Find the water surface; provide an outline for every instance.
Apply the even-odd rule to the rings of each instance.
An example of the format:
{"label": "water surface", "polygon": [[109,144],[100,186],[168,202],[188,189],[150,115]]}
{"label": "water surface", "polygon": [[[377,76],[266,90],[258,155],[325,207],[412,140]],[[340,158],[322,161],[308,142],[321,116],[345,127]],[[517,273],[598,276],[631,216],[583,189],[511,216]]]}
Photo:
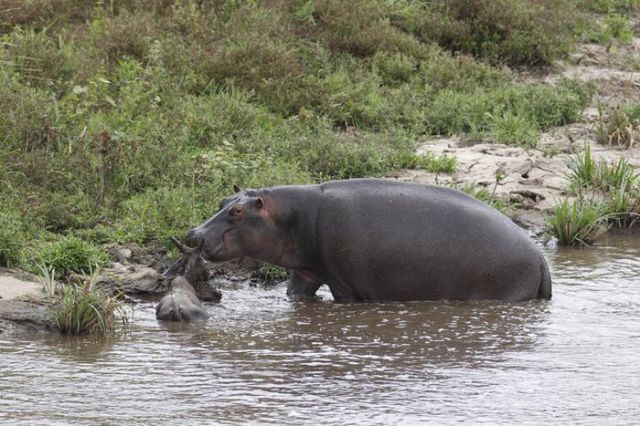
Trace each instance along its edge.
{"label": "water surface", "polygon": [[152,302],[135,306],[130,336],[96,344],[94,340],[35,334],[0,334],[0,424],[228,424],[263,423],[286,424],[414,424],[418,423],[533,424],[640,424],[640,235],[614,235],[601,240],[599,246],[581,251],[546,247],[554,282],[554,299],[550,302],[507,303],[432,303],[336,304],[329,301],[315,304],[291,304],[286,298],[283,284],[272,289],[252,288],[245,284],[224,286],[223,304],[208,306],[212,318],[203,326],[170,326],[157,323]]}

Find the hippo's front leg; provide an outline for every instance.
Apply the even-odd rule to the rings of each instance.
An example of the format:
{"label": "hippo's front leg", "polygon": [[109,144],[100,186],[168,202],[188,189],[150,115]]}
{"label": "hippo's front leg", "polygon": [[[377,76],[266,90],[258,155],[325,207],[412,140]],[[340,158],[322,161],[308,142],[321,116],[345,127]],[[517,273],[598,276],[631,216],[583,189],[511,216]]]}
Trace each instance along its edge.
{"label": "hippo's front leg", "polygon": [[287,296],[293,301],[310,301],[315,300],[315,294],[322,283],[308,273],[294,270],[291,270],[289,282],[287,290]]}

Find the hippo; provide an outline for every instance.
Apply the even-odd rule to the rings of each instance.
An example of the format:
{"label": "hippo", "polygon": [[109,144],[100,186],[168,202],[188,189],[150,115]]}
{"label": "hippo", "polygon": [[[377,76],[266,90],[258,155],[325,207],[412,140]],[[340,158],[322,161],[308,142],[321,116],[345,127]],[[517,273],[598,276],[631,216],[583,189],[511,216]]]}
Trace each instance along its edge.
{"label": "hippo", "polygon": [[173,278],[170,284],[169,292],[161,299],[156,308],[156,319],[163,321],[185,322],[208,319],[208,314],[198,297],[195,286],[207,280],[209,273],[201,253],[203,242],[195,248],[189,248],[172,238],[173,243],[177,246],[184,256],[165,273],[165,277],[181,271],[181,273]]}
{"label": "hippo", "polygon": [[380,179],[350,179],[311,185],[290,185],[245,191],[234,185],[235,194],[221,201],[217,214],[187,233],[186,240],[189,245],[202,244],[204,257],[215,263],[245,256],[268,262],[291,270],[287,293],[291,300],[312,300],[319,286],[327,284],[336,302],[446,300],[482,300],[520,301],[551,298],[551,279],[545,258],[526,233],[506,216],[486,204],[455,189]]}

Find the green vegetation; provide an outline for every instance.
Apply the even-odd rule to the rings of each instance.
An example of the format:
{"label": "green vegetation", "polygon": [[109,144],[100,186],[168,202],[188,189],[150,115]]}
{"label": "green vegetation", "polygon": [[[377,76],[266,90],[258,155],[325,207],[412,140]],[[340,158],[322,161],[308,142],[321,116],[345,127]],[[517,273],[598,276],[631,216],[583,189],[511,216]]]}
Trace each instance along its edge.
{"label": "green vegetation", "polygon": [[56,277],[65,276],[71,273],[82,273],[87,274],[92,270],[98,267],[105,266],[108,258],[105,252],[89,243],[72,236],[70,236],[44,245],[36,254],[39,263],[43,264],[47,269],[56,271]]}
{"label": "green vegetation", "polygon": [[62,334],[77,335],[92,334],[100,336],[107,336],[113,334],[117,329],[119,323],[125,328],[127,324],[127,315],[124,307],[117,296],[110,295],[95,286],[97,275],[95,271],[85,282],[62,284],[55,280],[55,270],[42,268],[45,285],[45,301],[49,307],[49,313],[55,328]]}
{"label": "green vegetation", "polygon": [[602,107],[599,103],[598,108],[599,116],[597,125],[595,129],[596,141],[601,144],[615,145],[629,149],[634,145],[638,130],[639,120],[638,114],[640,111],[636,105],[631,105],[625,108],[611,110],[606,118]]}
{"label": "green vegetation", "polygon": [[575,121],[590,100],[589,87],[567,79],[554,86],[520,83],[509,67],[547,66],[568,52],[575,42],[576,26],[587,5],[590,13],[625,13],[622,5],[604,6],[602,1],[549,0],[416,2],[401,0],[284,0],[273,2],[128,0],[44,0],[40,1],[4,0],[0,30],[0,263],[32,269],[41,261],[63,274],[86,269],[106,259],[97,246],[110,242],[160,243],[209,217],[234,183],[249,187],[382,175],[399,168],[419,168],[438,173],[455,172],[456,158],[415,155],[415,142],[426,136],[467,132],[475,139],[534,147],[541,131]]}
{"label": "green vegetation", "polygon": [[607,231],[609,227],[604,219],[604,209],[600,204],[584,203],[575,200],[571,205],[566,199],[560,205],[555,208],[553,216],[548,221],[546,225],[546,232],[558,239],[558,243],[562,245],[579,246],[590,245],[600,235]]}
{"label": "green vegetation", "polygon": [[556,238],[560,244],[573,246],[590,244],[611,226],[626,227],[635,223],[640,216],[640,176],[634,167],[630,165],[627,159],[622,156],[616,163],[611,164],[604,160],[597,161],[592,158],[591,147],[587,144],[583,153],[576,156],[569,166],[570,189],[577,198],[570,206],[567,200],[555,208],[553,216],[547,221],[547,234]]}
{"label": "green vegetation", "polygon": [[607,44],[609,49],[614,42],[624,43],[628,43],[632,40],[633,32],[632,23],[630,17],[630,13],[636,11],[640,7],[640,3],[636,0],[582,0],[581,3],[585,11],[592,12],[592,14],[585,13],[579,16],[575,25],[574,31],[581,41],[588,42]]}

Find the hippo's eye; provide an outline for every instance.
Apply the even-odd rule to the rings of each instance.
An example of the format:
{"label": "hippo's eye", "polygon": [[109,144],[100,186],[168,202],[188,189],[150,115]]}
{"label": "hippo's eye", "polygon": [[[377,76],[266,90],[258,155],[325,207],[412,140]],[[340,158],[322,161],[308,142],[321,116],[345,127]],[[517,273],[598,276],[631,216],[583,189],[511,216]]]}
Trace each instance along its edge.
{"label": "hippo's eye", "polygon": [[233,217],[237,218],[241,216],[243,214],[244,210],[242,206],[240,205],[235,205],[230,211],[230,215]]}

